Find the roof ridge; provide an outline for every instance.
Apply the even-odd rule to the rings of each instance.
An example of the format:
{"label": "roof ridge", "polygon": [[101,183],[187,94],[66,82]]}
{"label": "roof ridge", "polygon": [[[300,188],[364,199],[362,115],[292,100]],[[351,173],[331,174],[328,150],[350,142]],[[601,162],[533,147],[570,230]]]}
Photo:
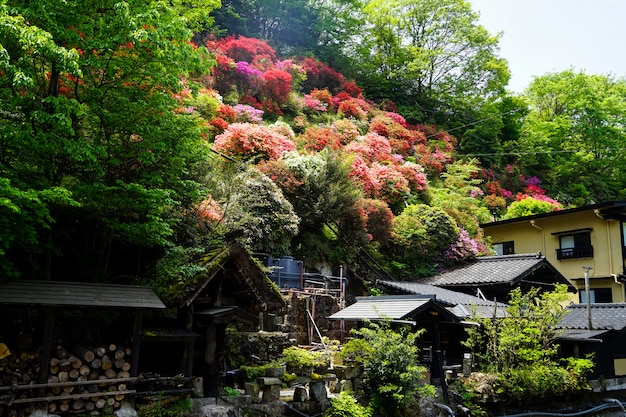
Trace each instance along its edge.
{"label": "roof ridge", "polygon": [[513,254],[505,255],[501,255],[483,256],[475,258],[478,261],[502,260],[515,259],[546,259],[540,252],[534,253]]}

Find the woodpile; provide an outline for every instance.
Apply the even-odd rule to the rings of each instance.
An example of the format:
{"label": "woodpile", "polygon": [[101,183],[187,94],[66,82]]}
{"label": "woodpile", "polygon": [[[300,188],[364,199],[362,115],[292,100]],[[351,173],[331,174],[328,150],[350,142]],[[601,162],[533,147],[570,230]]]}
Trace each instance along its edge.
{"label": "woodpile", "polygon": [[135,393],[128,387],[136,378],[130,378],[131,359],[131,348],[111,344],[90,349],[79,346],[66,347],[58,345],[51,352],[47,372],[47,381],[39,381],[41,373],[41,353],[37,351],[33,352],[12,352],[0,361],[0,406],[5,405],[15,406],[23,404],[25,416],[32,411],[28,409],[34,402],[47,403],[49,413],[85,412],[98,411],[109,413],[121,407],[123,401],[128,394]]}

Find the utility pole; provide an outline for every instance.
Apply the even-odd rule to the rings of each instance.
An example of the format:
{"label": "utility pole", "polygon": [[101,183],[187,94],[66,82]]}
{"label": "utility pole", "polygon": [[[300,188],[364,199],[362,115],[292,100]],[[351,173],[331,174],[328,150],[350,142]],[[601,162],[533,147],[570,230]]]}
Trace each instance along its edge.
{"label": "utility pole", "polygon": [[591,303],[589,276],[589,270],[593,268],[587,266],[583,266],[584,271],[585,289],[586,298],[587,312],[588,326],[588,330],[592,330],[593,326],[592,327],[591,307]]}

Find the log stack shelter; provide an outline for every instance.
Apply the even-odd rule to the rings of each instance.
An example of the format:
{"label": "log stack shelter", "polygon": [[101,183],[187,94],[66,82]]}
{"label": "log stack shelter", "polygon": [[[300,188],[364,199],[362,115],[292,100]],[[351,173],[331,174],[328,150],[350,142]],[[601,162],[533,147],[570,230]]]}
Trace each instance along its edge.
{"label": "log stack shelter", "polygon": [[[165,305],[150,288],[144,286],[48,281],[13,281],[0,283],[0,296],[1,326],[0,340],[6,348],[5,358],[0,360],[0,406],[16,406],[20,404],[49,403],[52,411],[78,411],[84,408],[90,412],[95,408],[114,407],[117,401],[119,407],[126,396],[135,392],[127,387],[137,378],[142,316],[148,311],[165,309]],[[98,349],[86,349],[79,337],[79,333],[107,334],[111,331],[98,320],[87,323],[81,319],[91,317],[93,310],[104,310],[109,317],[116,318],[110,321],[115,335],[106,345],[101,344]],[[103,385],[106,378],[106,393],[99,392],[94,380]]]}
{"label": "log stack shelter", "polygon": [[266,275],[262,265],[242,247],[236,244],[226,246],[203,257],[203,272],[188,282],[177,282],[164,289],[158,295],[148,286],[52,281],[14,281],[0,282],[0,408],[29,410],[25,407],[48,405],[48,412],[66,412],[114,411],[125,401],[161,392],[191,393],[195,390],[204,397],[217,395],[223,368],[225,330],[229,323],[239,322],[255,324],[262,312],[276,311],[284,307],[285,303],[278,289]]}

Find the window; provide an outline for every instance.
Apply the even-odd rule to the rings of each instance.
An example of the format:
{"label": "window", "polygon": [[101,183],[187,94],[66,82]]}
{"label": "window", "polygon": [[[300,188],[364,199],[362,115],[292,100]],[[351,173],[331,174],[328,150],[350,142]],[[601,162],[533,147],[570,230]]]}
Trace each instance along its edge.
{"label": "window", "polygon": [[563,234],[559,236],[560,242],[560,248],[556,250],[557,252],[557,259],[571,259],[578,258],[593,257],[593,248],[591,244],[590,233],[588,232],[579,232],[581,233],[567,234]]}
{"label": "window", "polygon": [[[590,303],[612,303],[612,292],[610,288],[599,288],[595,289],[590,289],[589,293],[590,295]],[[580,303],[587,303],[586,296],[586,290],[579,290],[580,298]]]}
{"label": "window", "polygon": [[493,244],[493,248],[496,255],[500,256],[503,255],[507,255],[514,254],[514,242],[512,241],[506,241],[508,242],[504,242]]}

